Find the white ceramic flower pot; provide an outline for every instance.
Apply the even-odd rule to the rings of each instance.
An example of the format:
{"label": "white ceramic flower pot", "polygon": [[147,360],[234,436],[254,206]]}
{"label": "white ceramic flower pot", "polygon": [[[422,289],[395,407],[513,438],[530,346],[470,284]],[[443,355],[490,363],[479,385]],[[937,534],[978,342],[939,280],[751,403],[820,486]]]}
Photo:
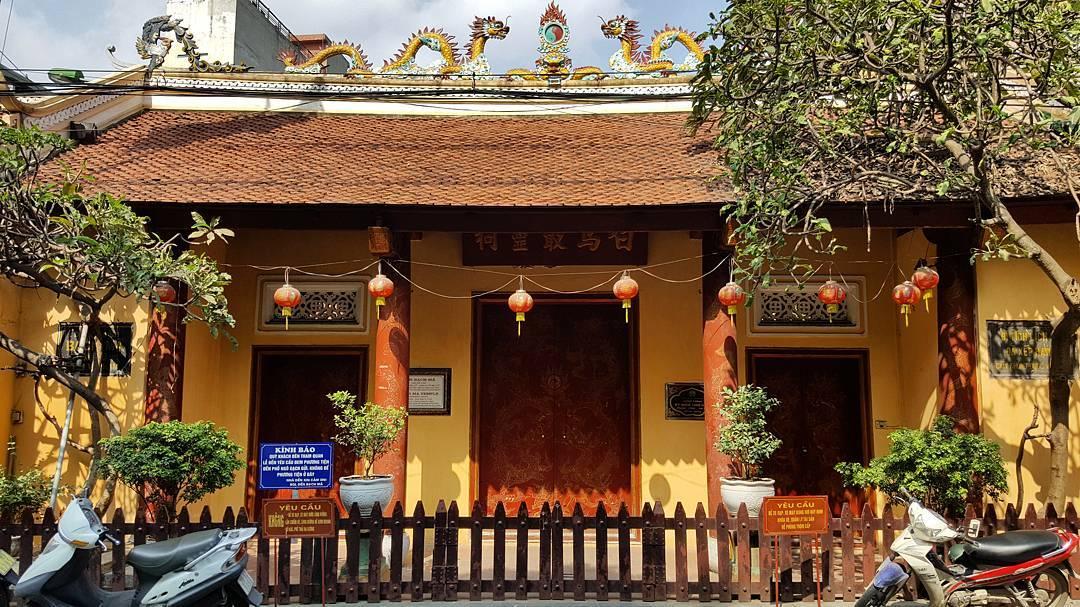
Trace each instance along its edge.
{"label": "white ceramic flower pot", "polygon": [[762,502],[765,497],[775,496],[775,480],[766,478],[746,480],[734,478],[721,478],[721,497],[725,507],[731,515],[736,515],[741,504],[745,503],[749,517],[758,517]]}
{"label": "white ceramic flower pot", "polygon": [[367,477],[355,475],[339,478],[339,493],[342,503],[347,510],[351,512],[353,504],[357,504],[362,515],[369,515],[373,506],[377,501],[385,514],[390,505],[393,493],[393,479],[391,475]]}

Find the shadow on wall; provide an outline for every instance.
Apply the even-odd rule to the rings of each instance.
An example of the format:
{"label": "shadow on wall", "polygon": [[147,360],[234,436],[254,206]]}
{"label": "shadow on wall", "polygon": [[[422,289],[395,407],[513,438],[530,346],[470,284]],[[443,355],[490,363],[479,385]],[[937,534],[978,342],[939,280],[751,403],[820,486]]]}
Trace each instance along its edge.
{"label": "shadow on wall", "polygon": [[[1030,421],[1036,402],[1040,411],[1040,426],[1034,433],[1041,433],[1049,430],[1049,395],[1046,380],[1034,380],[987,378],[988,386],[982,391],[984,395],[994,394],[993,403],[982,403],[982,427],[984,435],[1001,446],[1001,452],[1010,478],[1014,473],[1019,440]],[[1046,501],[1050,470],[1050,450],[1048,442],[1044,439],[1029,441],[1023,464],[1024,469],[1029,472],[1031,477],[1025,485],[1025,501],[1043,505]],[[1074,382],[1072,415],[1069,475],[1074,480],[1080,473],[1080,451],[1077,447],[1076,401],[1080,391],[1080,387]],[[1010,495],[1015,496],[1017,488],[1016,479],[1011,479],[1010,484]],[[1076,480],[1065,485],[1076,487]],[[994,391],[985,389],[994,386]]]}

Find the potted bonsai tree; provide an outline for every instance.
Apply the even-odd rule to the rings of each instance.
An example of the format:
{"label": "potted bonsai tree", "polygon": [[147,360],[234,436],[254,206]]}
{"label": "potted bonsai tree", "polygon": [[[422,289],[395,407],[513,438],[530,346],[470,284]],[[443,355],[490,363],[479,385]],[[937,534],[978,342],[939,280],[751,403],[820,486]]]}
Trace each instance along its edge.
{"label": "potted bonsai tree", "polygon": [[716,407],[727,423],[719,430],[714,447],[721,453],[730,457],[736,477],[722,478],[721,483],[721,496],[724,504],[730,513],[736,513],[740,504],[745,503],[750,517],[758,515],[763,498],[775,494],[774,479],[759,477],[761,466],[781,445],[781,440],[767,430],[766,413],[780,405],[778,399],[770,396],[763,388],[752,385],[743,385],[734,390],[725,388],[722,400]]}
{"label": "potted bonsai tree", "polygon": [[384,407],[368,402],[357,407],[356,396],[346,391],[339,391],[326,395],[335,407],[334,421],[339,433],[334,438],[336,443],[352,451],[363,466],[364,474],[346,476],[339,479],[339,493],[343,505],[351,511],[353,504],[357,504],[362,514],[369,514],[376,501],[382,506],[388,505],[393,493],[393,475],[374,475],[373,470],[375,462],[382,456],[393,450],[393,443],[405,427],[406,413],[403,409]]}

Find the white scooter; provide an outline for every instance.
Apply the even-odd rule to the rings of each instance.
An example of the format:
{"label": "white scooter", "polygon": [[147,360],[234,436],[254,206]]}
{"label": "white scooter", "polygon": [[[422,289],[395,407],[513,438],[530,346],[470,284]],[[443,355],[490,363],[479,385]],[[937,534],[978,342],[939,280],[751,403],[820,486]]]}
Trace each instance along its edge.
{"label": "white scooter", "polygon": [[94,511],[90,500],[80,497],[73,500],[59,520],[57,534],[50,540],[36,560],[21,574],[14,590],[15,596],[39,607],[186,607],[191,606],[256,607],[262,603],[262,596],[254,587],[254,581],[245,569],[248,558],[246,551],[247,542],[257,531],[252,528],[224,531],[215,529],[196,532],[173,539],[135,546],[127,555],[127,561],[138,575],[137,589],[117,592],[104,591],[88,575],[88,566],[95,547],[109,548],[104,540],[117,544]]}
{"label": "white scooter", "polygon": [[[882,607],[897,594],[913,572],[927,593],[931,607],[1064,607],[1069,599],[1069,577],[1072,573],[1068,561],[1080,542],[1080,538],[1062,529],[1010,531],[978,539],[978,519],[974,519],[966,535],[950,526],[945,519],[903,491],[910,524],[891,545],[893,555],[884,561],[855,607]],[[949,550],[950,566],[939,556],[934,546],[954,543]]]}

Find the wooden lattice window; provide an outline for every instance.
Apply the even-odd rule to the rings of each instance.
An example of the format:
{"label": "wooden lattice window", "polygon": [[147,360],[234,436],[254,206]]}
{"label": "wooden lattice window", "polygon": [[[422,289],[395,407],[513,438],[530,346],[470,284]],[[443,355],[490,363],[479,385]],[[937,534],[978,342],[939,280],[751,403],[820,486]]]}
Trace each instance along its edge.
{"label": "wooden lattice window", "polygon": [[765,333],[774,332],[790,333],[809,332],[862,333],[863,306],[860,302],[864,290],[862,278],[845,278],[847,298],[836,313],[830,315],[817,297],[817,291],[824,280],[811,281],[801,286],[793,282],[780,281],[769,286],[759,288],[755,294],[753,306],[754,325],[752,331]]}
{"label": "wooden lattice window", "polygon": [[[289,322],[289,331],[366,331],[368,307],[367,280],[299,280],[292,278],[290,283],[301,292],[301,303],[293,310]],[[265,277],[260,280],[260,329],[264,331],[285,331],[285,320],[281,308],[273,303],[273,292],[282,282],[283,278]]]}

